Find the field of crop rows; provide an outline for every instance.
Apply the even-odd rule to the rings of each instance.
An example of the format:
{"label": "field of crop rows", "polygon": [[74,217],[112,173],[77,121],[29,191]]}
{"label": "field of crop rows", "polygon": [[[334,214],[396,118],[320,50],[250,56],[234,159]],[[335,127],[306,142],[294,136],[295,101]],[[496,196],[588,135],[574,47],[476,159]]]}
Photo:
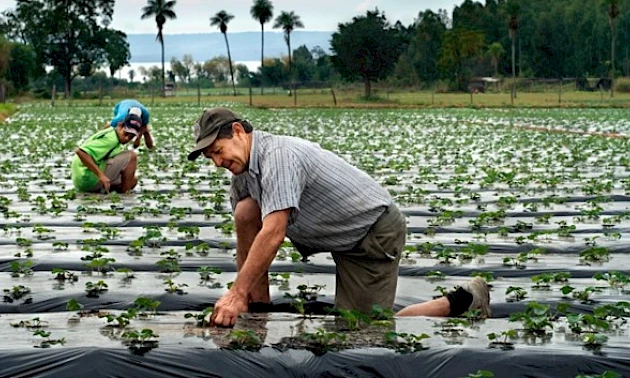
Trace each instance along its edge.
{"label": "field of crop rows", "polygon": [[581,109],[439,110],[277,110],[237,109],[258,129],[313,140],[370,174],[388,189],[408,220],[407,245],[401,265],[395,309],[430,299],[478,274],[490,282],[493,318],[483,321],[472,312],[461,318],[392,318],[388,312],[376,312],[367,318],[349,312],[333,318],[324,310],[334,303],[335,266],[329,254],[317,254],[304,261],[287,239],[271,267],[273,305],[269,313],[246,314],[233,330],[207,327],[203,320],[235,277],[235,239],[228,195],[230,172],[215,168],[208,159],[185,160],[192,142],[192,124],[202,109],[184,105],[151,108],[157,151],[139,150],[138,187],[129,195],[85,195],[73,191],[69,166],[77,143],[108,123],[112,108],[87,106],[57,107],[26,105],[0,127],[0,261],[0,287],[4,298],[0,306],[0,376],[153,376],[307,376],[546,377],[607,376],[606,371],[630,377],[630,350],[627,343],[630,279],[630,159],[627,139],[527,130],[532,127],[555,130],[630,134],[629,111]]}

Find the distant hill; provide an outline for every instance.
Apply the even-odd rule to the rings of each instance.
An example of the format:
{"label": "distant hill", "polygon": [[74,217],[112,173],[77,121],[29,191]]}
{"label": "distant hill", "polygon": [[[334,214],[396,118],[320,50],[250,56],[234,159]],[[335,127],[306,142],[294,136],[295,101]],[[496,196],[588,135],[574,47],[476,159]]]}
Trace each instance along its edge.
{"label": "distant hill", "polygon": [[[227,55],[225,43],[223,35],[217,31],[213,33],[185,34],[165,34],[165,60],[169,61],[173,56],[181,60],[184,54],[191,54],[196,61],[204,61],[220,55]],[[228,36],[232,59],[236,61],[256,61],[260,60],[261,37],[260,32],[236,32],[232,33],[228,32]],[[127,38],[130,45],[131,57],[130,62],[135,63],[157,62],[161,61],[161,50],[155,34],[129,34]],[[294,31],[291,35],[291,44],[292,50],[304,44],[310,49],[316,46],[323,48],[326,52],[330,53],[330,42],[333,32],[309,31]],[[282,32],[265,32],[265,57],[280,57],[287,54],[287,48]]]}

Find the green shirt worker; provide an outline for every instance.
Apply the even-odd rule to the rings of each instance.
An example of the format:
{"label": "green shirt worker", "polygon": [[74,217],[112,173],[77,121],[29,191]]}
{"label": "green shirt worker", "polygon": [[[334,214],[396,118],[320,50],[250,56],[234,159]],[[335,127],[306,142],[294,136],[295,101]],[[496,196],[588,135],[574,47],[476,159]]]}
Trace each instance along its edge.
{"label": "green shirt worker", "polygon": [[[219,326],[233,326],[239,314],[250,310],[250,304],[270,302],[268,270],[282,242],[288,237],[299,252],[304,255],[330,251],[336,266],[335,306],[340,309],[357,310],[370,313],[374,304],[392,310],[396,292],[399,263],[406,237],[406,221],[386,190],[368,175],[317,144],[298,138],[276,135],[254,130],[250,124],[236,113],[224,108],[205,109],[195,126],[196,144],[187,159],[193,160],[202,154],[217,166],[230,170],[232,174],[231,197],[236,233],[236,254],[237,276],[230,290],[216,302],[210,322]],[[474,278],[443,298],[409,306],[400,311],[397,315],[457,316],[472,308],[480,309],[484,317],[490,315],[488,286],[482,278]]]}
{"label": "green shirt worker", "polygon": [[134,114],[130,114],[114,128],[109,127],[96,133],[85,140],[78,148],[72,162],[72,180],[75,187],[79,192],[108,193],[112,191],[124,193],[134,188],[138,182],[135,176],[137,164],[137,156],[135,152],[127,149],[125,145],[138,136],[142,126],[140,117]]}

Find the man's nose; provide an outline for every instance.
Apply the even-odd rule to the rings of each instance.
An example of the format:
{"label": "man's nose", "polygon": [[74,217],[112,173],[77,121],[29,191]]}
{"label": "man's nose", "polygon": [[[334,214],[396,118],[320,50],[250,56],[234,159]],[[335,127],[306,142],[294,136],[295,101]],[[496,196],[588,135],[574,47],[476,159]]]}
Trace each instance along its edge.
{"label": "man's nose", "polygon": [[215,155],[216,156],[212,156],[213,163],[218,167],[221,167],[222,159],[219,157]]}

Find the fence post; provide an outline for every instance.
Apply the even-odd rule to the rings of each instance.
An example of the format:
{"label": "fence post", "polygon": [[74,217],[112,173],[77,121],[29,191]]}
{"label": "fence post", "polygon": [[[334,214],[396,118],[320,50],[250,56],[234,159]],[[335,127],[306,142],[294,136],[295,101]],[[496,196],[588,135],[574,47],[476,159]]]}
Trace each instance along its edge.
{"label": "fence post", "polygon": [[249,105],[251,108],[253,103],[252,98],[252,87],[250,82],[249,91]]}
{"label": "fence post", "polygon": [[563,83],[563,78],[561,78],[560,81],[559,96],[558,103],[560,104],[562,103],[562,99]]}
{"label": "fence post", "polygon": [[101,80],[99,78],[99,107],[102,106],[103,95],[103,91],[102,84]]}
{"label": "fence post", "polygon": [[53,84],[52,88],[51,103],[51,107],[53,107],[55,106],[56,90],[56,84]]}
{"label": "fence post", "polygon": [[333,99],[334,105],[337,106],[337,102],[334,90],[331,86],[331,91]]}
{"label": "fence post", "polygon": [[292,84],[293,96],[293,103],[294,107],[297,106],[297,94],[296,87],[295,83]]}
{"label": "fence post", "polygon": [[198,78],[197,83],[197,90],[198,106],[202,105],[201,104],[201,99],[200,82]]}

